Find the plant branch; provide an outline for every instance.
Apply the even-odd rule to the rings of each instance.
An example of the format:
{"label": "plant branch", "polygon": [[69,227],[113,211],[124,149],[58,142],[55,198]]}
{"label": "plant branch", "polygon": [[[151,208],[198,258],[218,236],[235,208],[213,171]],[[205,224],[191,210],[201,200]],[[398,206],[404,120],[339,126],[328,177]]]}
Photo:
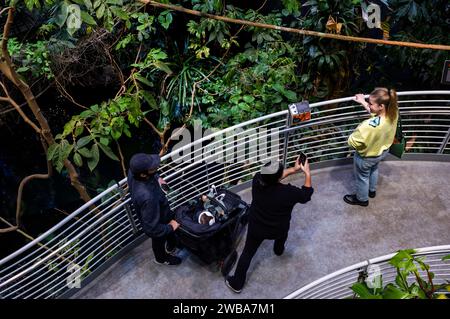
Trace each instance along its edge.
{"label": "plant branch", "polygon": [[421,290],[426,294],[427,298],[432,299],[432,295],[430,293],[423,285],[422,280],[417,271],[415,271],[413,272],[419,285]]}
{"label": "plant branch", "polygon": [[[16,226],[12,226],[8,228],[4,229],[0,229],[0,233],[4,233],[16,230],[20,227],[20,223],[22,212],[21,214],[21,209],[23,190],[26,184],[30,181],[34,179],[47,179],[51,176],[53,171],[51,164],[48,160],[47,163],[47,174],[34,174],[26,177],[20,182],[17,195],[16,206]],[[47,153],[47,146],[41,134],[41,141],[45,154]]]}
{"label": "plant branch", "polygon": [[[15,108],[13,107],[9,108],[8,108],[0,112],[0,115],[3,115],[8,113],[12,111],[15,111]],[[52,85],[52,83],[51,83],[43,90],[38,94],[37,93],[36,98],[38,98],[48,90]],[[27,105],[27,102],[25,102],[19,105],[20,109],[21,108],[26,105]]]}
{"label": "plant branch", "polygon": [[126,178],[127,176],[125,164],[125,162],[122,151],[120,145],[116,139],[115,142],[117,146],[119,154],[121,166],[124,177]]}
{"label": "plant branch", "polygon": [[25,113],[22,110],[20,106],[15,100],[11,98],[7,89],[4,83],[0,82],[0,85],[5,93],[6,97],[0,97],[0,101],[8,102],[8,103],[12,105],[17,112],[18,112],[25,122],[31,126],[36,132],[37,134],[41,134],[41,129],[37,127],[37,125],[29,119]]}
{"label": "plant branch", "polygon": [[[29,107],[39,124],[40,129],[40,133],[48,146],[53,145],[55,141],[47,120],[42,113],[35,96],[28,85],[21,79],[14,68],[11,58],[7,49],[7,43],[11,26],[13,22],[13,16],[14,8],[9,8],[7,22],[5,23],[1,45],[1,51],[2,53],[0,65],[0,71],[18,88],[25,99]],[[67,159],[63,162],[70,176],[71,184],[78,192],[82,200],[86,202],[91,199],[84,186],[79,180],[79,176],[73,164]]]}
{"label": "plant branch", "polygon": [[85,106],[75,101],[75,100],[66,90],[62,84],[58,81],[57,77],[55,77],[55,81],[57,85],[58,90],[62,95],[68,99],[74,104],[84,109],[88,109],[89,108]]}
{"label": "plant branch", "polygon": [[[0,216],[0,220],[9,226],[11,226],[8,228],[14,228],[17,232],[25,237],[31,241],[32,241],[36,238],[34,238],[30,235],[14,226],[9,222],[3,218],[1,217]],[[74,263],[74,262],[57,253],[56,252],[56,256],[58,256],[58,258],[66,262],[70,263]],[[43,244],[39,242],[38,241],[37,245],[43,248],[48,251],[53,253],[54,251],[50,248]],[[1,230],[0,232],[1,234]]]}
{"label": "plant branch", "polygon": [[155,133],[157,133],[159,137],[163,136],[164,135],[163,132],[159,131],[154,125],[153,123],[146,118],[144,116],[144,121],[153,129]]}
{"label": "plant branch", "polygon": [[140,2],[159,8],[168,9],[206,18],[232,23],[250,26],[260,28],[270,29],[280,31],[299,34],[306,36],[314,36],[323,38],[327,38],[344,41],[370,43],[409,47],[426,49],[443,50],[450,51],[450,45],[428,44],[423,44],[411,42],[392,41],[369,38],[349,36],[327,33],[312,31],[301,29],[297,29],[262,23],[259,23],[246,20],[229,18],[229,17],[215,15],[185,8],[180,6],[160,3],[150,0],[139,0]]}

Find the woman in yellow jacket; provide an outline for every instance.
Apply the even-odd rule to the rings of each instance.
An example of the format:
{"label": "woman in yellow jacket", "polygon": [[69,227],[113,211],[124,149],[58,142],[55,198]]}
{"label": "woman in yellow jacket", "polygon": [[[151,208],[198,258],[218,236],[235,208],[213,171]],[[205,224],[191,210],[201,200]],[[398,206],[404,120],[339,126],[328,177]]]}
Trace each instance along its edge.
{"label": "woman in yellow jacket", "polygon": [[349,137],[348,142],[349,146],[355,149],[354,160],[355,190],[355,194],[349,194],[344,196],[344,201],[349,204],[353,205],[368,206],[369,202],[368,197],[374,198],[376,195],[376,189],[378,178],[378,163],[387,156],[388,151],[394,140],[398,118],[398,110],[397,95],[395,89],[379,88],[375,88],[370,95],[368,101],[365,100],[363,94],[356,94],[355,101],[359,103],[371,114],[370,118],[362,122]]}

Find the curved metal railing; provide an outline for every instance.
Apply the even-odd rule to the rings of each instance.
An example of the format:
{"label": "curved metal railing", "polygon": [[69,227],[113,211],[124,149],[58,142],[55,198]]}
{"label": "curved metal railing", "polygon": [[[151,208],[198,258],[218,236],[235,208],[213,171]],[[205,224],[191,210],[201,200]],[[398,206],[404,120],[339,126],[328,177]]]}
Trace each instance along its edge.
{"label": "curved metal railing", "polygon": [[[368,117],[367,112],[354,102],[353,96],[311,104],[312,119],[297,126],[289,126],[287,110],[267,115],[215,132],[176,149],[162,158],[160,174],[173,190],[168,196],[171,207],[175,208],[209,189],[211,185],[227,187],[245,188],[253,175],[260,169],[263,160],[278,159],[291,166],[301,149],[307,154],[311,163],[317,167],[332,160],[350,157],[352,152],[347,145],[347,138],[359,122]],[[14,253],[0,260],[0,298],[52,298],[66,296],[88,282],[120,256],[143,238],[139,221],[130,204],[126,181],[122,180],[82,206],[56,225]],[[440,159],[450,152],[450,91],[412,91],[398,93],[404,131],[408,139],[415,139],[407,153],[438,154]],[[218,160],[223,154],[226,159]]]}
{"label": "curved metal railing", "polygon": [[[368,260],[345,268],[328,275],[313,282],[286,296],[285,299],[340,299],[351,298],[355,295],[351,288],[352,285],[367,276],[367,271],[369,266],[377,266],[378,274],[382,276],[383,286],[394,282],[397,275],[396,268],[389,264],[389,260],[395,255],[395,253]],[[436,285],[447,284],[450,280],[450,261],[442,261],[442,258],[450,254],[450,244],[443,246],[437,246],[417,249],[414,256],[418,256],[425,257],[424,262],[430,266],[429,271],[434,273],[433,283]],[[419,271],[421,278],[426,278],[426,271]],[[415,277],[409,277],[407,282],[411,283],[415,281]]]}

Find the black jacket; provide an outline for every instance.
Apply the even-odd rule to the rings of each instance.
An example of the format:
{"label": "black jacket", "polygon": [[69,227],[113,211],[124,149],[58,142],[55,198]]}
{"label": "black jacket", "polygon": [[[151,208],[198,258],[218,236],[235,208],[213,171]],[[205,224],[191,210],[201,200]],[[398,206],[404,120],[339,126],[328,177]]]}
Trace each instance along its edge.
{"label": "black jacket", "polygon": [[290,184],[286,184],[278,183],[274,185],[267,186],[263,186],[260,181],[260,173],[256,173],[253,179],[252,186],[252,202],[250,207],[249,224],[249,230],[257,232],[261,236],[269,238],[271,237],[275,238],[287,233],[289,229],[292,211],[295,204],[300,203],[304,204],[310,200],[314,190],[312,187],[305,187],[299,188]]}
{"label": "black jacket", "polygon": [[161,189],[158,180],[158,174],[146,181],[137,181],[129,171],[127,179],[131,196],[131,200],[141,221],[144,232],[150,237],[161,237],[173,232],[173,227],[167,224],[173,219],[174,215],[169,206],[169,204],[166,196]]}

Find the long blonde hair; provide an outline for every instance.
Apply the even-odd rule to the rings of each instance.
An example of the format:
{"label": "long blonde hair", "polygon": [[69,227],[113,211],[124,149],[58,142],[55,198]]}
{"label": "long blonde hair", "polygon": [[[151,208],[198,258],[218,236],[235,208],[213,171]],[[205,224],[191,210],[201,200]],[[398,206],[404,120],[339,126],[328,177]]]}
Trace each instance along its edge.
{"label": "long blonde hair", "polygon": [[398,105],[397,94],[395,89],[380,88],[375,88],[369,95],[374,99],[377,104],[381,104],[385,105],[386,111],[386,115],[387,119],[393,122],[397,119],[398,113]]}

